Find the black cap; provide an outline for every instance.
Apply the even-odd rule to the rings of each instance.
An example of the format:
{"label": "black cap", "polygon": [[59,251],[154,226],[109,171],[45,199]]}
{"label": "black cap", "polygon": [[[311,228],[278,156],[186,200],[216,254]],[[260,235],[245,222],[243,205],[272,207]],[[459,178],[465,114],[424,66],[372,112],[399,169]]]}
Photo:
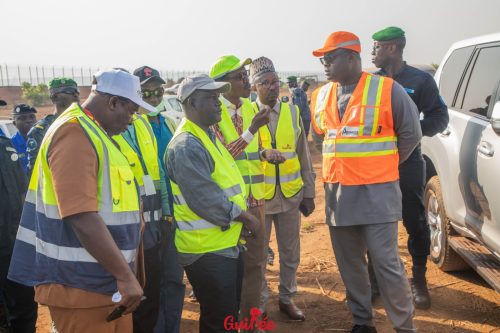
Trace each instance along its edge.
{"label": "black cap", "polygon": [[15,116],[23,114],[36,113],[37,113],[37,110],[33,107],[29,105],[25,104],[19,104],[15,105],[12,111],[12,115]]}
{"label": "black cap", "polygon": [[8,104],[3,100],[0,100],[0,106],[4,106]]}
{"label": "black cap", "polygon": [[160,77],[160,72],[148,66],[142,66],[142,67],[135,69],[133,73],[135,76],[139,77],[141,85],[153,79],[157,80],[163,84],[167,83]]}

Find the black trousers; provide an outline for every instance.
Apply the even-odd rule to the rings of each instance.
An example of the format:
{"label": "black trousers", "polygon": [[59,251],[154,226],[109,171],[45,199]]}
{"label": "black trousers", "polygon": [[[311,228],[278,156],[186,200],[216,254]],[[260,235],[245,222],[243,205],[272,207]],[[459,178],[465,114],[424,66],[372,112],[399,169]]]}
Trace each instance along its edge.
{"label": "black trousers", "polygon": [[160,276],[161,268],[160,251],[161,245],[159,244],[151,248],[144,251],[144,266],[146,274],[146,284],[144,290],[144,295],[146,298],[133,313],[133,333],[152,333],[158,318],[160,303]]}
{"label": "black trousers", "polygon": [[241,258],[233,259],[210,253],[207,253],[190,265],[185,267],[185,271],[200,305],[200,310],[199,333],[216,333],[239,332],[236,330],[226,330],[224,327],[224,320],[229,316],[233,316],[233,322],[237,322],[239,309],[241,289],[243,273],[243,262]]}
{"label": "black trousers", "polygon": [[425,181],[425,161],[422,157],[420,147],[417,147],[408,159],[399,166],[400,180],[400,186],[402,194],[402,209],[403,223],[408,234],[408,243],[407,241],[408,250],[412,258],[414,270],[416,266],[426,266],[427,257],[430,253],[430,230],[425,217],[424,199]]}
{"label": "black trousers", "polygon": [[34,300],[34,288],[27,286],[8,280],[7,277],[8,270],[10,263],[10,256],[2,256],[0,259],[0,291],[4,298],[8,312],[8,317],[13,333],[34,333],[36,325],[38,305]]}

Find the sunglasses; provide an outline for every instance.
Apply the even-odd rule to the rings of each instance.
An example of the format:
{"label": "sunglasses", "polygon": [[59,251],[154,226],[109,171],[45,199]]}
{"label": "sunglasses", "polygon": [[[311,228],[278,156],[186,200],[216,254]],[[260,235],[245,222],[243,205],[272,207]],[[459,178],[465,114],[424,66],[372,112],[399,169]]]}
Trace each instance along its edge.
{"label": "sunglasses", "polygon": [[163,96],[164,92],[164,88],[161,87],[154,90],[142,90],[143,98],[150,98],[151,96],[160,97],[158,96]]}

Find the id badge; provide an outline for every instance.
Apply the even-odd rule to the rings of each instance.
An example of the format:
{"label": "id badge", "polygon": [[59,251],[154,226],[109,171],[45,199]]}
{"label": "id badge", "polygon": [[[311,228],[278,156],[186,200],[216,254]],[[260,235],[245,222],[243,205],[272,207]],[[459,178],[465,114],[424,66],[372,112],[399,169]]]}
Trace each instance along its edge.
{"label": "id badge", "polygon": [[150,175],[144,175],[143,178],[143,182],[146,196],[155,195],[156,193],[156,191],[154,183]]}

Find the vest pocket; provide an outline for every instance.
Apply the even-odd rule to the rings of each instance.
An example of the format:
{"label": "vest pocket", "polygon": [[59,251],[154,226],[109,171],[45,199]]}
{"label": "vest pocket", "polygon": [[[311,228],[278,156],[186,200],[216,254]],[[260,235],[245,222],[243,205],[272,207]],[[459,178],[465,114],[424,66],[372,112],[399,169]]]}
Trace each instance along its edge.
{"label": "vest pocket", "polygon": [[129,167],[123,166],[111,166],[110,171],[113,212],[138,210],[138,195],[133,173]]}

